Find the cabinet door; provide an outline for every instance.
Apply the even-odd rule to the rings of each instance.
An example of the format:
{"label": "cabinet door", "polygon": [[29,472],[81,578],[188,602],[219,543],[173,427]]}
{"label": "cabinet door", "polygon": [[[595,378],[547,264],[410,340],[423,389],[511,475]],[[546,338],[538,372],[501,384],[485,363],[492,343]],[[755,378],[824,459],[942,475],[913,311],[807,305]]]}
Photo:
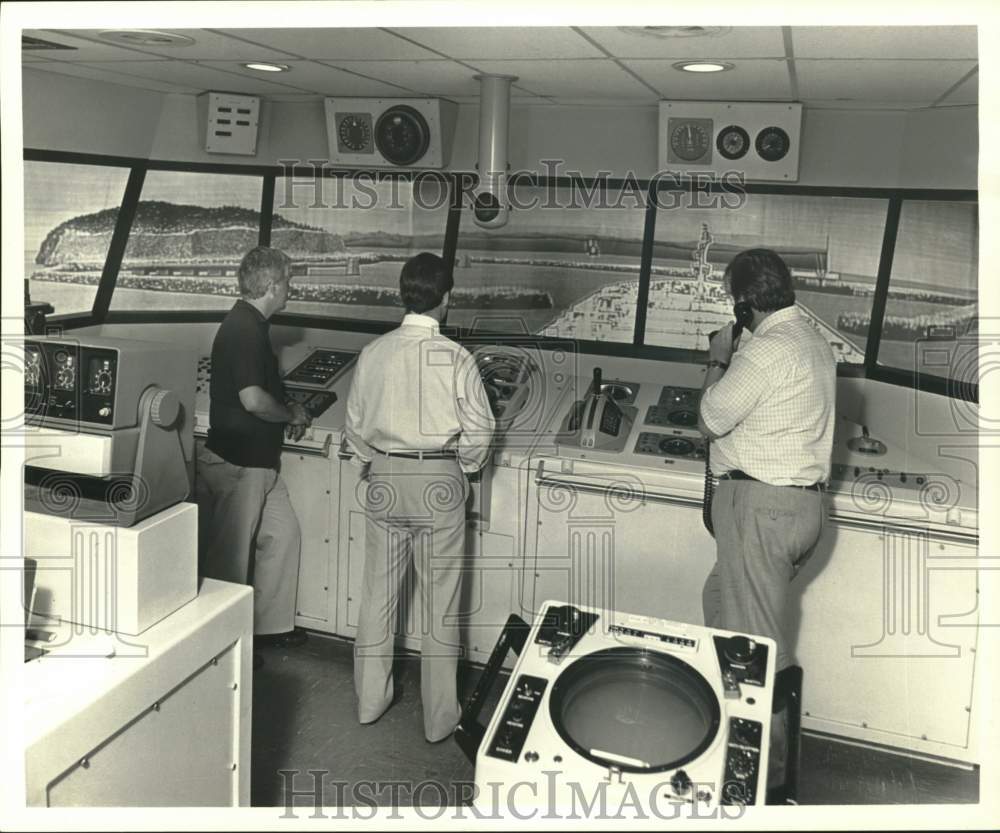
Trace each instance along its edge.
{"label": "cabinet door", "polygon": [[669,503],[657,499],[625,496],[607,491],[583,489],[561,484],[532,483],[528,496],[528,521],[526,543],[526,567],[521,585],[521,604],[534,616],[547,600],[572,602],[610,611],[618,611],[695,624],[703,623],[702,586],[715,560],[715,543],[702,524],[700,506]]}
{"label": "cabinet door", "polygon": [[978,614],[975,545],[935,537],[918,528],[867,528],[830,523],[815,553],[792,584],[800,590],[792,604],[792,632],[798,634],[795,656],[804,670],[803,725],[823,731],[959,759],[968,759]]}
{"label": "cabinet door", "polygon": [[286,452],[282,453],[281,474],[288,487],[292,505],[299,520],[302,536],[302,546],[296,607],[298,625],[332,633],[336,622],[337,593],[335,588],[337,541],[336,527],[336,508],[339,502],[339,479],[336,475],[337,461],[324,457]]}

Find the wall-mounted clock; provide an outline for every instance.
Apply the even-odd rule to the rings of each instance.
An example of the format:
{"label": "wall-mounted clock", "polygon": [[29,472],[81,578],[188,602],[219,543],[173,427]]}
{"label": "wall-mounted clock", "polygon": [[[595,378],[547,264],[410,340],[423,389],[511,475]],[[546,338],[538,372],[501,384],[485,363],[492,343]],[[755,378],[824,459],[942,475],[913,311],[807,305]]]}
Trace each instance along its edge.
{"label": "wall-mounted clock", "polygon": [[750,137],[746,130],[738,125],[730,125],[720,130],[716,140],[716,148],[723,157],[729,160],[736,160],[745,156],[750,147]]}
{"label": "wall-mounted clock", "polygon": [[767,162],[775,162],[785,158],[791,146],[791,141],[787,132],[779,126],[769,126],[764,128],[756,136],[755,147],[758,155]]}
{"label": "wall-mounted clock", "polygon": [[701,118],[669,118],[667,128],[668,162],[692,164],[707,164],[711,162],[712,152],[713,120]]}

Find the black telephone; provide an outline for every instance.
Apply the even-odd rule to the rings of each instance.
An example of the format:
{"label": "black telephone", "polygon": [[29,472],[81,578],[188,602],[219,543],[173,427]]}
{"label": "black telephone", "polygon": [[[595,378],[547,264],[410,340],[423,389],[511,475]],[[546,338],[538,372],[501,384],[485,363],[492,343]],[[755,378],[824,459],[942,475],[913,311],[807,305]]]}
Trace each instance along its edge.
{"label": "black telephone", "polygon": [[[703,506],[703,524],[714,538],[714,529],[711,516],[714,491],[714,478],[710,465],[710,457],[711,441],[707,441],[705,448],[705,472]],[[746,301],[734,303],[733,311],[736,320],[732,327],[732,340],[734,344],[741,335],[743,330],[753,322],[753,309],[751,303]]]}

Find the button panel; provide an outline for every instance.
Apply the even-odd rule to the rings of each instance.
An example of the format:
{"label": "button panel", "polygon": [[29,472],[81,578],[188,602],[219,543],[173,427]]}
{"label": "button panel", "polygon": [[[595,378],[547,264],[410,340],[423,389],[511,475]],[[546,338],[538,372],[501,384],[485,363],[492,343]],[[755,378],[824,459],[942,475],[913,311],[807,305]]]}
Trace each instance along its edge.
{"label": "button panel", "polygon": [[490,744],[487,754],[491,756],[514,762],[518,760],[547,685],[547,680],[529,675],[519,675],[509,701]]}
{"label": "button panel", "polygon": [[720,803],[727,805],[751,805],[755,803],[758,777],[759,773],[762,730],[762,723],[742,718],[732,717],[729,721],[726,764]]}

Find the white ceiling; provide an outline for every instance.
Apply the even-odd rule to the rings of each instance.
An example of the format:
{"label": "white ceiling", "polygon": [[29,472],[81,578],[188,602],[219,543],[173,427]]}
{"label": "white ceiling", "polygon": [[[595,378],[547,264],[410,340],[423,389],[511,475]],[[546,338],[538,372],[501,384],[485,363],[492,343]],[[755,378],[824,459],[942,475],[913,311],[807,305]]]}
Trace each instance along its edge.
{"label": "white ceiling", "polygon": [[[71,50],[21,50],[24,67],[161,92],[195,94],[208,90],[258,94],[274,100],[299,100],[322,96],[440,96],[464,103],[478,102],[477,72],[518,76],[512,95],[517,102],[548,104],[585,103],[652,104],[661,99],[799,101],[810,107],[876,107],[907,109],[975,104],[978,99],[978,55],[976,26],[903,26],[899,27],[592,27],[291,29],[168,29],[195,39],[192,45],[176,47],[122,46],[99,39],[100,30],[25,30],[24,35],[75,48]],[[704,75],[677,72],[672,62],[698,58],[724,60],[735,65],[729,72]],[[243,68],[240,61],[267,60],[289,64],[288,73],[261,74]]]}

